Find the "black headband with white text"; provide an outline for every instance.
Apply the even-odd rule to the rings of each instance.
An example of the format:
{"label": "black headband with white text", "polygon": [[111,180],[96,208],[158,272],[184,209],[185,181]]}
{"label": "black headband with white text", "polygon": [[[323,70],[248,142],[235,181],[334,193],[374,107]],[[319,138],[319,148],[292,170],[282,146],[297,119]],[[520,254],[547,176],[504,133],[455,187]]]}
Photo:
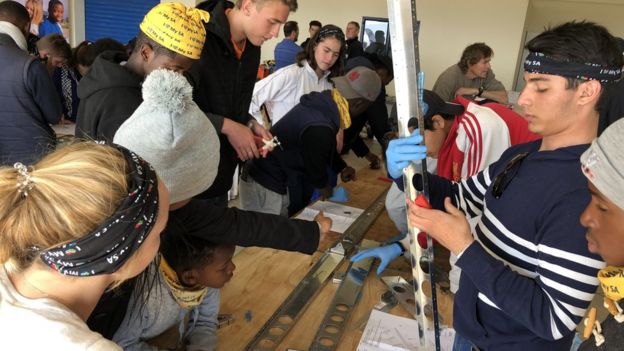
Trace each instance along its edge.
{"label": "black headband with white text", "polygon": [[78,276],[89,276],[101,274],[109,274],[117,271],[140,246],[153,228],[157,218],[159,203],[157,178],[154,170],[147,162],[134,153],[118,145],[111,145],[121,151],[125,158],[128,169],[128,194],[114,213],[101,224],[98,228],[78,239],[41,252],[40,257],[50,267],[65,275]]}
{"label": "black headband with white text", "polygon": [[622,71],[621,67],[610,67],[592,63],[580,63],[558,60],[537,52],[530,52],[524,62],[524,71],[531,73],[536,73],[556,75],[584,80],[596,80],[604,83],[613,82],[621,78]]}

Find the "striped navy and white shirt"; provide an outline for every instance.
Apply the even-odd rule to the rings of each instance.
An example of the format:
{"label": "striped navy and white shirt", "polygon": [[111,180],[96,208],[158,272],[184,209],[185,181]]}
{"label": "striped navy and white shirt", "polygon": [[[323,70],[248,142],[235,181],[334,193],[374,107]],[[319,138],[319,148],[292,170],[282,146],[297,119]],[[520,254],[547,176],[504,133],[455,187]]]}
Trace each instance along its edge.
{"label": "striped navy and white shirt", "polygon": [[[453,183],[435,176],[430,177],[430,194],[432,206],[442,209],[444,196],[451,196],[468,217],[478,217],[478,222],[474,234],[476,240],[461,255],[456,265],[462,269],[459,289],[455,297],[454,326],[457,332],[483,350],[549,350],[569,350],[576,326],[581,321],[598,285],[596,273],[604,264],[599,257],[588,252],[584,229],[579,222],[580,215],[590,200],[586,177],[582,176],[579,159],[587,144],[562,148],[552,151],[538,151],[541,141],[513,146],[505,152],[497,162],[478,174],[459,183]],[[522,152],[530,152],[518,167],[517,172],[500,198],[496,199],[492,194],[493,181],[513,157]]]}

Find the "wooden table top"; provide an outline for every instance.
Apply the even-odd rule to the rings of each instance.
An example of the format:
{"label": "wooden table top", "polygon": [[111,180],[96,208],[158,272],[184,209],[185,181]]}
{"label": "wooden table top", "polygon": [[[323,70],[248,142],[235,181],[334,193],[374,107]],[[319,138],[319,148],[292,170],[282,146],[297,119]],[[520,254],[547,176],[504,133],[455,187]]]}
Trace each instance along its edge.
{"label": "wooden table top", "polygon": [[[225,351],[243,350],[306,274],[314,262],[320,257],[321,252],[311,256],[297,253],[261,248],[247,248],[235,255],[234,262],[237,266],[233,279],[221,290],[221,314],[233,314],[235,318],[234,322],[218,330],[219,341],[217,349]],[[334,284],[330,279],[311,302],[289,333],[275,350],[284,350],[288,349],[305,350],[309,348],[339,284]],[[337,350],[355,350],[363,332],[357,326],[368,314],[386,290],[385,284],[375,275],[375,263],[363,287],[361,299],[354,309]],[[365,170],[358,171],[358,181],[342,184],[347,189],[350,201],[344,204],[355,207],[365,208],[390,185],[387,181],[379,180],[386,175],[381,171]],[[367,232],[365,238],[373,240],[382,241],[397,235],[397,229],[384,211]],[[406,260],[396,260],[383,275],[409,275],[409,268]],[[390,313],[407,317],[409,313],[397,305]],[[345,271],[348,265],[344,260],[336,271]],[[245,318],[246,314],[251,316],[250,321]]]}

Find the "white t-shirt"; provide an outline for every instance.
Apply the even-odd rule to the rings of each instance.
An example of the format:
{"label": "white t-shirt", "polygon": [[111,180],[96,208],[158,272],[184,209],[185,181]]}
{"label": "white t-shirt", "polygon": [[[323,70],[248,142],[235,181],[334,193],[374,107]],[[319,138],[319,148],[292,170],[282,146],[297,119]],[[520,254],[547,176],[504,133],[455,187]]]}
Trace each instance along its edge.
{"label": "white t-shirt", "polygon": [[301,97],[312,92],[319,92],[333,88],[333,84],[327,78],[330,73],[328,70],[320,80],[314,70],[310,66],[304,59],[302,68],[297,63],[290,65],[278,70],[274,73],[256,83],[254,89],[250,105],[249,112],[260,124],[264,125],[260,109],[264,103],[271,120],[273,126],[288,112],[299,103]]}
{"label": "white t-shirt", "polygon": [[38,299],[32,299],[26,298],[17,292],[8,277],[4,266],[0,264],[0,349],[15,350],[56,350],[71,351],[75,350],[102,351],[121,351],[122,349],[116,344],[97,333],[90,330],[84,321],[76,314],[63,305],[51,299],[46,298]]}

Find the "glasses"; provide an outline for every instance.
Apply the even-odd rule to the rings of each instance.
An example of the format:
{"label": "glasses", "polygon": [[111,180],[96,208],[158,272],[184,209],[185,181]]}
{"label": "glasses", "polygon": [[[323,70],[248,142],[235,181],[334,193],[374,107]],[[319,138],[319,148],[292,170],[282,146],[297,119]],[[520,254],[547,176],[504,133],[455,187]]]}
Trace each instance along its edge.
{"label": "glasses", "polygon": [[493,196],[497,199],[501,197],[504,191],[509,185],[516,175],[519,169],[522,162],[526,157],[530,153],[524,152],[513,157],[507,164],[504,169],[501,173],[497,175],[494,181],[492,191]]}

